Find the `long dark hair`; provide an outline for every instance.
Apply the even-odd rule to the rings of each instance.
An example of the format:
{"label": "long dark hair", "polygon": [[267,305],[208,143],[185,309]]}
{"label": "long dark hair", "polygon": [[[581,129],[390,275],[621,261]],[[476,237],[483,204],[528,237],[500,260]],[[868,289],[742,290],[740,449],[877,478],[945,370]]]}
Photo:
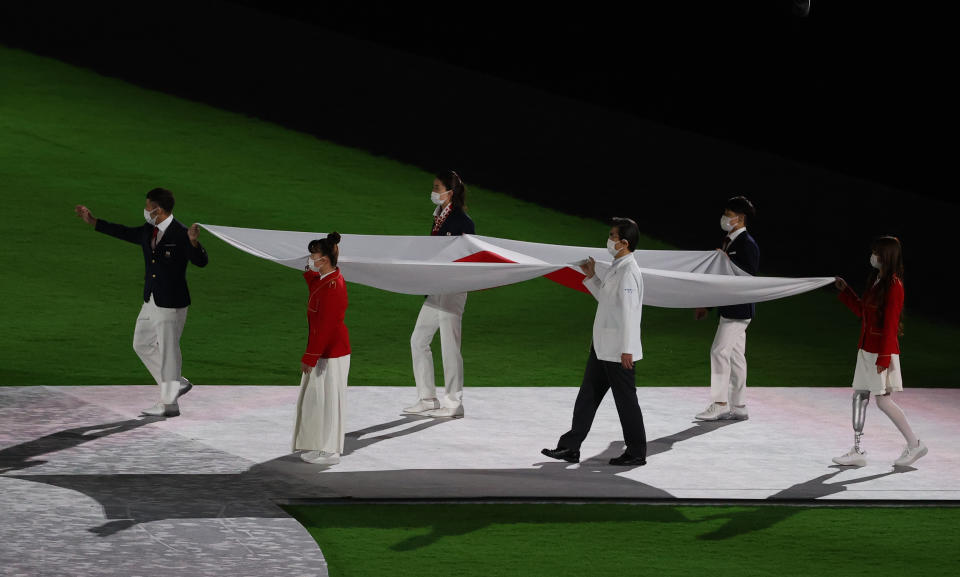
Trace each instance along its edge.
{"label": "long dark hair", "polygon": [[448,190],[452,190],[452,197],[451,201],[454,208],[463,211],[466,207],[466,195],[467,189],[465,183],[457,172],[451,169],[449,169],[437,173],[435,176],[444,186]]}
{"label": "long dark hair", "polygon": [[[881,268],[877,269],[872,267],[868,277],[867,286],[870,291],[876,282],[876,295],[878,310],[878,320],[881,327],[883,326],[886,301],[894,275],[902,281],[904,270],[901,246],[899,239],[893,236],[882,236],[875,239],[871,245],[872,254],[876,254]],[[898,334],[903,334],[903,325],[902,320],[898,318]]]}
{"label": "long dark hair", "polygon": [[318,253],[329,258],[332,267],[336,267],[338,259],[338,250],[337,246],[341,239],[341,235],[335,231],[328,234],[326,238],[313,240],[308,245],[308,249],[311,254]]}

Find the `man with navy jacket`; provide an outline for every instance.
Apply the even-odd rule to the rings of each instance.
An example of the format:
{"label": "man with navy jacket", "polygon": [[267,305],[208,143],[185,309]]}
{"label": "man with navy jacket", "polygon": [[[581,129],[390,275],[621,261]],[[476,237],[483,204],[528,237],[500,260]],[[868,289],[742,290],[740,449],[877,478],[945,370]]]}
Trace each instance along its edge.
{"label": "man with navy jacket", "polygon": [[196,223],[188,228],[173,217],[174,198],[170,190],[155,188],[147,193],[144,211],[145,224],[133,227],[124,226],[93,217],[88,208],[82,205],[74,207],[77,215],[100,232],[141,246],[145,264],[143,303],[135,328],[133,347],[160,388],[160,401],[152,407],[143,411],[143,415],[171,417],[180,415],[177,399],[192,388],[191,383],[180,374],[182,361],[179,342],[185,324],[190,298],[185,276],[188,262],[203,268],[209,263],[207,253],[198,241],[199,227]]}
{"label": "man with navy jacket", "polygon": [[[719,307],[720,320],[711,351],[711,393],[712,401],[704,411],[696,415],[697,420],[711,421],[728,419],[743,420],[749,418],[745,400],[745,392],[747,377],[747,365],[745,356],[746,330],[755,314],[755,303]],[[755,208],[745,196],[737,196],[728,200],[721,221],[721,228],[728,233],[723,240],[721,249],[737,267],[752,275],[756,275],[759,267],[759,247],[747,230],[747,223],[755,216]],[[699,320],[707,316],[707,308],[698,308],[695,316]]]}

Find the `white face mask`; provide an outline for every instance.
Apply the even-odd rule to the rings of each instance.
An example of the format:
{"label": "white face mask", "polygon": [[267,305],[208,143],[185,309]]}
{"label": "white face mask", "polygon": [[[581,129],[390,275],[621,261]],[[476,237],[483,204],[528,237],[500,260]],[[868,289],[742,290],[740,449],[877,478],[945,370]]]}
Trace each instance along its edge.
{"label": "white face mask", "polygon": [[320,272],[321,270],[319,266],[316,266],[316,262],[311,255],[308,259],[307,265],[310,270],[316,272]]}
{"label": "white face mask", "polygon": [[615,241],[609,238],[607,241],[606,247],[611,256],[615,257],[619,251],[615,248],[616,244],[620,241]]}
{"label": "white face mask", "polygon": [[870,265],[874,268],[878,270],[882,269],[881,268],[880,262],[878,256],[875,254],[871,254],[870,259]]}
{"label": "white face mask", "polygon": [[152,211],[145,209],[144,210],[144,217],[146,222],[150,224],[155,226],[157,224],[156,221],[156,217],[152,216],[151,217]]}
{"label": "white face mask", "polygon": [[431,201],[436,205],[442,205],[445,201],[440,197],[450,191],[446,191],[444,192],[431,192]]}
{"label": "white face mask", "polygon": [[720,220],[720,227],[726,232],[730,232],[733,228],[732,222],[733,218],[723,215]]}

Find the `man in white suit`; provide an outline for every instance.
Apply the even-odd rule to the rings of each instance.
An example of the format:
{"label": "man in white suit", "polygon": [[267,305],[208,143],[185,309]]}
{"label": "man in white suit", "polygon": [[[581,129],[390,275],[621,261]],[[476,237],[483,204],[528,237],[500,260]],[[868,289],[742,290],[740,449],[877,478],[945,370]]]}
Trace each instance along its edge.
{"label": "man in white suit", "polygon": [[598,302],[593,328],[592,347],[574,409],[572,428],[559,439],[556,449],[543,449],[542,453],[549,457],[574,463],[579,462],[580,447],[589,432],[597,410],[608,389],[612,389],[627,449],[620,457],[610,459],[610,465],[637,466],[646,465],[646,437],[642,414],[636,394],[634,362],[642,358],[640,333],[643,292],[642,276],[633,254],[639,239],[639,228],[633,220],[625,218],[613,218],[607,245],[608,250],[614,258],[612,266],[603,279],[598,278],[592,258],[581,266],[585,275],[584,284]]}

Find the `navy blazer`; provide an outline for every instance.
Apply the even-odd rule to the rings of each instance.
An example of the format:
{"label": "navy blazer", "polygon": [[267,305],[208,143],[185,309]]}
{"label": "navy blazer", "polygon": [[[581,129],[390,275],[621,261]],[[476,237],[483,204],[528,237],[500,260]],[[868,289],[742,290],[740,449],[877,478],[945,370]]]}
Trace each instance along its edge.
{"label": "navy blazer", "polygon": [[143,299],[146,303],[153,293],[155,305],[165,308],[180,308],[189,306],[191,301],[186,281],[186,269],[188,261],[199,267],[205,267],[208,262],[208,256],[202,245],[195,247],[190,243],[186,227],[174,218],[158,242],[155,250],[151,248],[154,226],[148,223],[135,227],[128,227],[98,219],[95,227],[97,231],[131,243],[140,245],[144,256],[145,268]]}
{"label": "navy blazer", "polygon": [[[737,236],[727,247],[726,251],[733,263],[743,270],[751,275],[757,275],[759,267],[759,249],[757,243],[747,230]],[[755,303],[719,307],[719,313],[722,317],[730,319],[752,319],[755,314]]]}
{"label": "navy blazer", "polygon": [[[475,225],[471,218],[461,209],[453,208],[440,228],[435,236],[458,236],[464,234],[475,234]],[[433,235],[432,230],[431,226],[431,235]]]}

